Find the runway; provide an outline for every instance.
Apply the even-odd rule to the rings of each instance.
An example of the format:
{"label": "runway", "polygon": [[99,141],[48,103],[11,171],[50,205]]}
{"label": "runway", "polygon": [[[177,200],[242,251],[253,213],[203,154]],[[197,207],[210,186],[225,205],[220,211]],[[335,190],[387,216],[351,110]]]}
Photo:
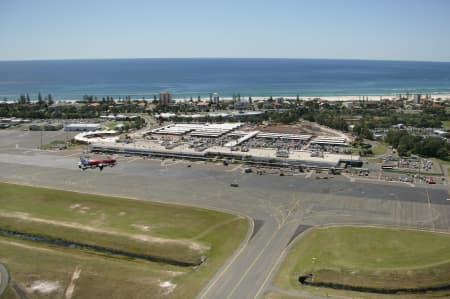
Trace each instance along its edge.
{"label": "runway", "polygon": [[[254,231],[238,253],[227,262],[198,296],[198,298],[261,298],[271,287],[271,280],[278,266],[282,261],[281,257],[287,246],[308,227],[338,224],[380,225],[449,232],[450,206],[447,189],[424,186],[411,187],[405,184],[354,182],[342,176],[327,180],[320,180],[305,175],[287,176],[244,174],[239,169],[228,171],[234,167],[200,162],[183,162],[154,160],[119,157],[119,164],[113,168],[106,168],[101,172],[97,170],[82,171],[76,168],[78,157],[65,152],[30,151],[14,147],[0,135],[0,181],[125,197],[195,206],[228,211],[245,215],[254,220]],[[229,187],[232,182],[240,183],[238,188]]]}

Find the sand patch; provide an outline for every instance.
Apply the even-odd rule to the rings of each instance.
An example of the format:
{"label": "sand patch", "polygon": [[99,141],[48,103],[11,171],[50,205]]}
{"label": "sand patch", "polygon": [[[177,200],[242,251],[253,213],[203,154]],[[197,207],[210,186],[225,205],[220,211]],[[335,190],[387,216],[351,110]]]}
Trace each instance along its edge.
{"label": "sand patch", "polygon": [[211,247],[203,244],[192,242],[190,243],[189,244],[189,248],[195,251],[199,251],[204,252],[209,250],[210,248]]}
{"label": "sand patch", "polygon": [[46,295],[52,293],[61,289],[61,284],[57,281],[49,281],[37,280],[32,283],[27,287],[25,288],[28,293],[33,293],[35,292]]}
{"label": "sand patch", "polygon": [[164,272],[170,275],[170,276],[175,277],[185,274],[185,272],[175,271],[166,271]]}
{"label": "sand patch", "polygon": [[79,268],[78,265],[73,273],[70,283],[66,290],[65,294],[65,298],[68,299],[72,298],[74,290],[75,290],[75,282],[79,277],[81,273],[81,268]]}
{"label": "sand patch", "polygon": [[84,214],[91,209],[89,208],[91,207],[80,205],[82,204],[74,204],[70,206],[70,209],[75,210],[77,210],[77,212]]}
{"label": "sand patch", "polygon": [[135,224],[131,224],[131,226],[142,231],[145,231],[146,232],[150,230],[150,226],[149,225]]}
{"label": "sand patch", "polygon": [[107,218],[106,213],[105,215],[102,211],[96,218],[96,219],[91,222],[91,225],[96,226],[97,226],[97,227],[102,225],[106,223]]}
{"label": "sand patch", "polygon": [[163,281],[165,282],[160,282],[159,285],[163,290],[164,295],[165,294],[168,294],[172,292],[176,288],[176,284],[171,283],[173,282],[167,281]]}

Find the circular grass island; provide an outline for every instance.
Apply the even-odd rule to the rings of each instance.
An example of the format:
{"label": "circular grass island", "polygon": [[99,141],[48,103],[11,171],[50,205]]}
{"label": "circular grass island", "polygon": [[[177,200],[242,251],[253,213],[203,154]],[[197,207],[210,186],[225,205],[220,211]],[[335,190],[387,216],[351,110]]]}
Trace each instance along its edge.
{"label": "circular grass island", "polygon": [[358,292],[358,296],[369,294],[373,296],[385,294],[399,294],[423,297],[432,293],[450,293],[450,234],[419,231],[368,227],[332,227],[310,230],[290,250],[275,280],[276,286],[284,290],[301,292],[310,291],[330,294],[334,292],[340,295],[350,292]]}

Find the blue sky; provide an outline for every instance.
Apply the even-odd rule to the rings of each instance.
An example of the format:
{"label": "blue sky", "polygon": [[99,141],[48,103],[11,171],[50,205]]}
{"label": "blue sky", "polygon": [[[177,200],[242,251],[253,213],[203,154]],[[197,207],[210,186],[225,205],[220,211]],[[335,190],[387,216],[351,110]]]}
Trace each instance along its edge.
{"label": "blue sky", "polygon": [[107,58],[196,57],[253,57],[308,58],[377,59],[398,60],[450,61],[450,1],[444,0],[266,0],[130,0],[126,1],[64,0],[0,0],[0,60]]}

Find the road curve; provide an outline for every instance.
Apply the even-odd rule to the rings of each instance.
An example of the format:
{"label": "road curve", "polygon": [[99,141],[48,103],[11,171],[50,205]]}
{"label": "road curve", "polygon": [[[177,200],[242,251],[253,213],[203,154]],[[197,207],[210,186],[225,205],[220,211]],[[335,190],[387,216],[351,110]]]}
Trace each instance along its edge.
{"label": "road curve", "polygon": [[3,264],[0,264],[0,297],[6,289],[9,283],[9,274],[6,268]]}

